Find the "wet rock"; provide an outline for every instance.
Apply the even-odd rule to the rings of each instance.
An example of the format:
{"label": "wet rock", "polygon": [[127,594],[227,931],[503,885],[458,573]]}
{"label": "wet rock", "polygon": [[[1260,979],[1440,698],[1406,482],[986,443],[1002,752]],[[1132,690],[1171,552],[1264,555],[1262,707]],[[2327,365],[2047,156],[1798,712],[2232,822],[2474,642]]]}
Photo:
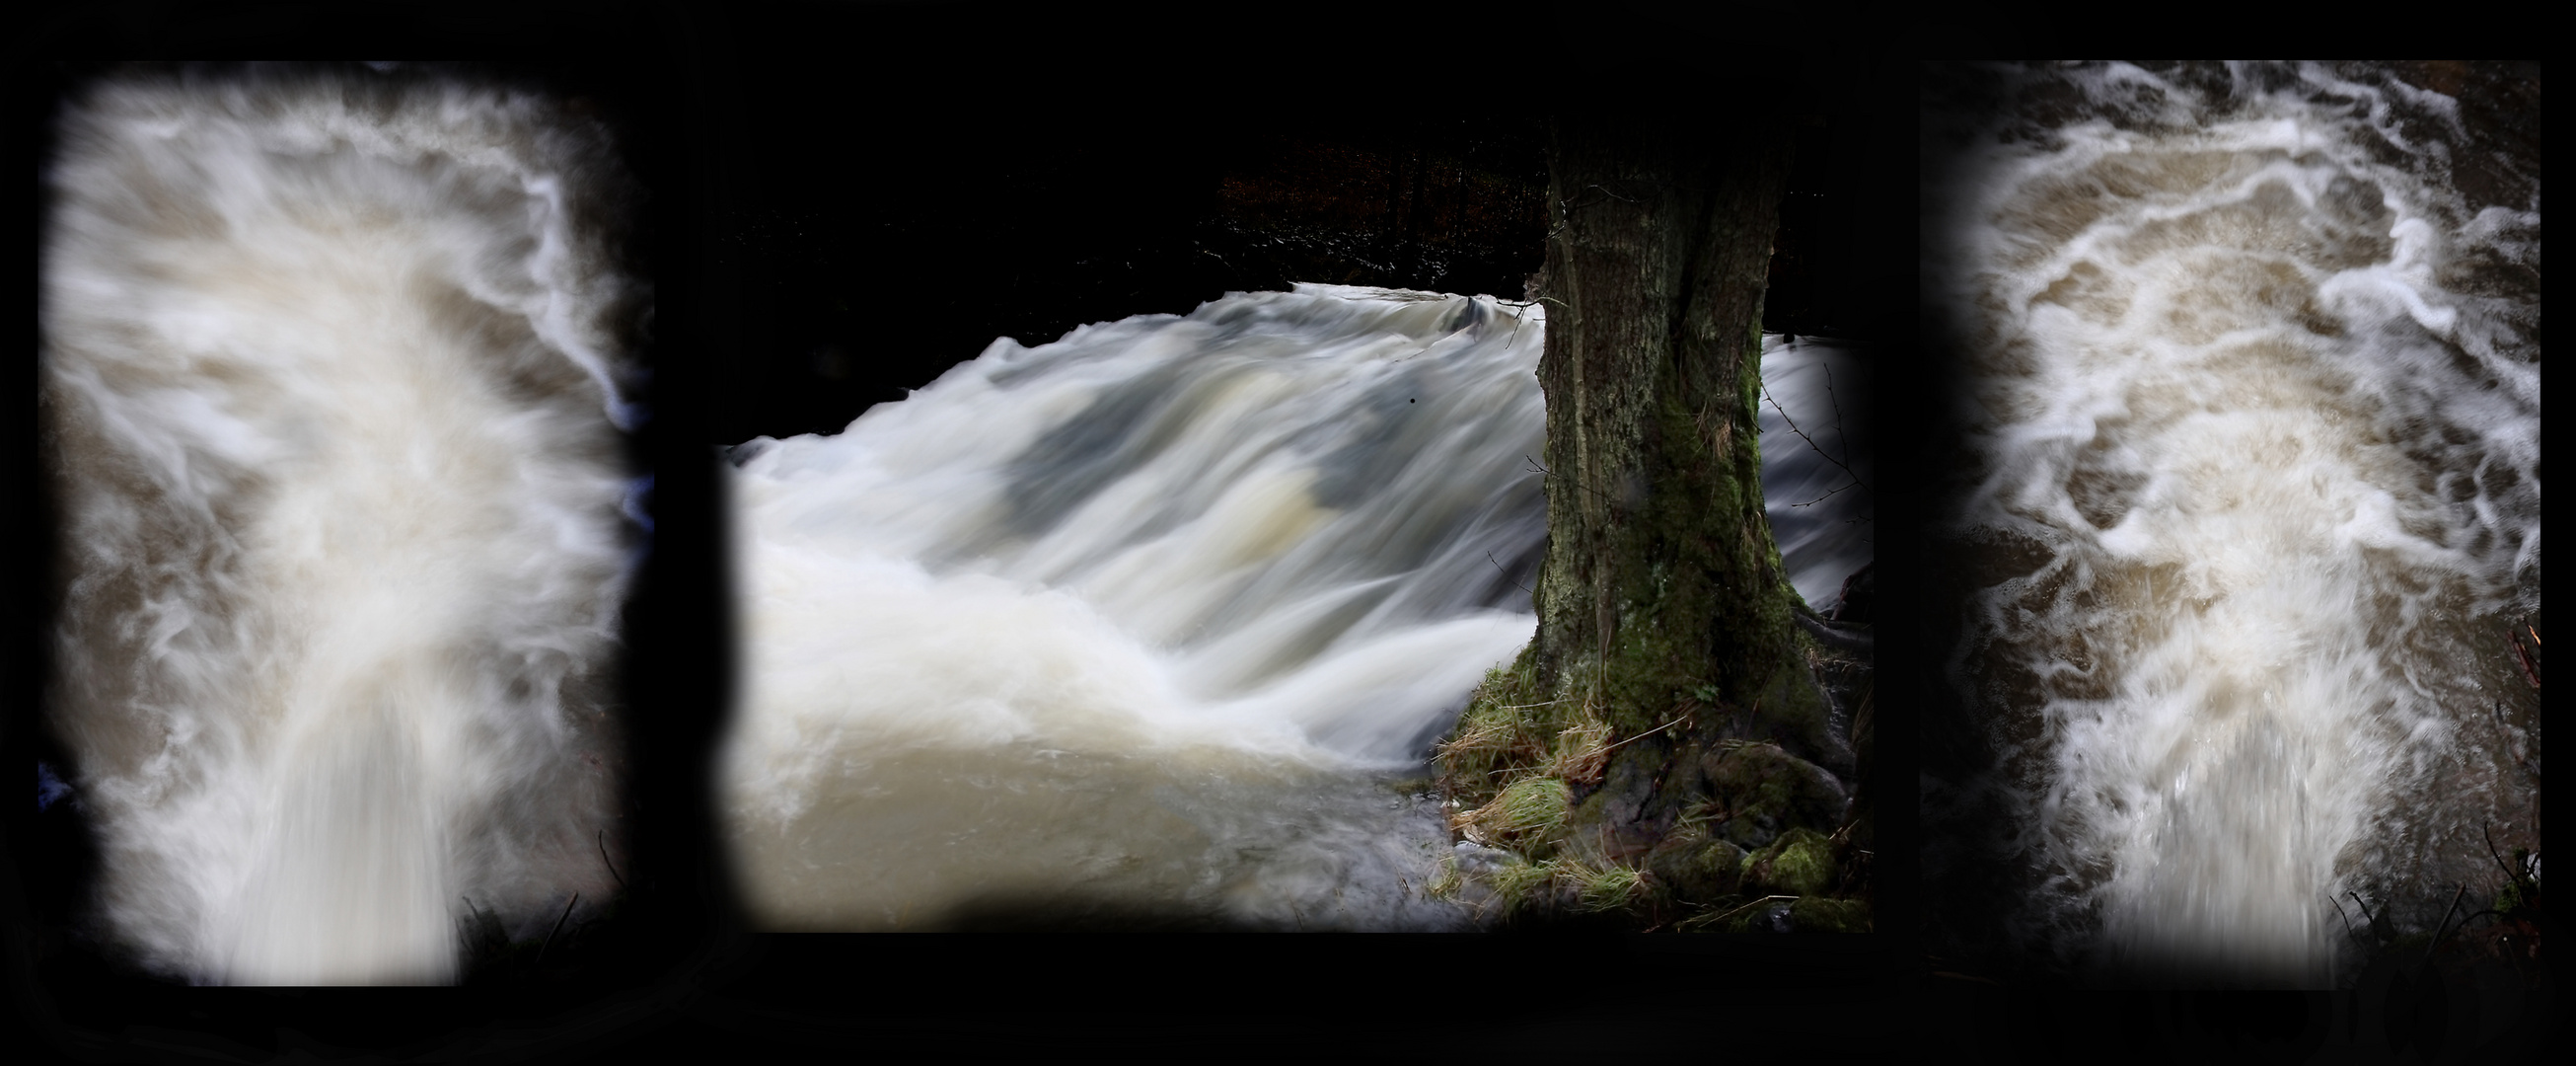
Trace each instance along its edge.
{"label": "wet rock", "polygon": [[1746,856],[1742,866],[1742,883],[1745,891],[1805,897],[1822,893],[1830,887],[1835,873],[1831,843],[1824,835],[1805,828],[1792,828],[1767,847]]}
{"label": "wet rock", "polygon": [[1455,860],[1455,868],[1461,873],[1486,873],[1503,867],[1520,863],[1521,859],[1511,852],[1478,844],[1470,841],[1459,841],[1453,846],[1452,853]]}
{"label": "wet rock", "polygon": [[1793,612],[1792,618],[1813,637],[1826,647],[1841,653],[1866,658],[1874,655],[1874,638],[1871,628],[1865,625],[1831,623],[1800,612]]}
{"label": "wet rock", "polygon": [[1573,818],[1575,824],[1596,827],[1594,840],[1604,852],[1630,856],[1653,846],[1675,798],[1666,794],[1666,779],[1660,768],[1672,748],[1667,738],[1649,737],[1631,745],[1608,762],[1600,785],[1583,797]]}
{"label": "wet rock", "polygon": [[1715,835],[1750,850],[1770,846],[1785,830],[1800,827],[1830,831],[1838,827],[1847,807],[1847,796],[1841,783],[1822,767],[1794,757],[1773,744],[1745,744],[1719,747],[1703,756],[1704,782]]}
{"label": "wet rock", "polygon": [[1840,623],[1871,623],[1874,613],[1874,563],[1864,566],[1847,577],[1841,589],[1840,601],[1827,618]]}
{"label": "wet rock", "polygon": [[1687,902],[1709,902],[1738,893],[1746,854],[1743,849],[1725,840],[1711,838],[1703,831],[1694,830],[1673,834],[1649,855],[1644,868],[1659,882],[1666,886],[1676,900]]}
{"label": "wet rock", "polygon": [[1788,906],[1789,923],[1798,931],[1815,932],[1859,933],[1871,931],[1871,906],[1867,900],[1847,900],[1803,897]]}

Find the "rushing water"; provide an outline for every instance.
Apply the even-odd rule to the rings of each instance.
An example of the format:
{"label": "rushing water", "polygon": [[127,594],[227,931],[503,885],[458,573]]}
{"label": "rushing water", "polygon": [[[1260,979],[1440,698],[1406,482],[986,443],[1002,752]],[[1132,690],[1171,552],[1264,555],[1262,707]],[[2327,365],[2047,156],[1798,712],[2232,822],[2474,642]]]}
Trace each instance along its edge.
{"label": "rushing water", "polygon": [[[1084,328],[1035,349],[1005,339],[903,402],[878,406],[837,436],[754,441],[733,451],[748,683],[723,768],[738,873],[756,918],[776,928],[907,929],[970,925],[980,916],[1101,914],[1253,928],[1432,929],[1461,927],[1472,917],[1422,891],[1449,842],[1443,818],[1418,781],[1426,753],[1485,670],[1517,653],[1535,630],[1527,587],[1543,550],[1541,309],[1475,298],[1309,284],[1294,291],[1230,295],[1184,316],[1150,315]],[[1812,516],[1822,529],[1791,554],[1800,586],[1830,589],[1853,565],[1854,494],[1842,493]],[[1780,399],[1836,446],[1821,362],[1781,354]],[[1804,487],[1819,459],[1784,447],[1781,468]]]}
{"label": "rushing water", "polygon": [[1811,607],[1826,612],[1838,604],[1843,581],[1873,559],[1875,454],[1869,342],[1859,340],[1765,335],[1761,371],[1764,401],[1758,414],[1766,512],[1791,583]]}
{"label": "rushing water", "polygon": [[2536,829],[2536,703],[2506,651],[2506,622],[2538,609],[2540,522],[2537,164],[2478,151],[2453,100],[2368,68],[2240,64],[2166,68],[2091,64],[1991,70],[1998,100],[1938,202],[1928,294],[1964,314],[1961,340],[1973,373],[1964,493],[1946,528],[2008,577],[1973,596],[1950,674],[2004,753],[2009,855],[2037,871],[2041,887],[2018,921],[2034,943],[2119,969],[2267,983],[2327,982],[2358,901],[2449,900],[2451,884],[2491,885],[2481,827]]}
{"label": "rushing water", "polygon": [[204,982],[303,983],[440,981],[456,974],[459,919],[472,907],[527,928],[614,890],[602,853],[619,845],[606,673],[634,537],[619,515],[630,488],[617,427],[633,415],[619,395],[615,316],[637,289],[610,267],[584,203],[609,159],[604,139],[533,98],[392,76],[351,79],[258,74],[106,83],[68,112],[47,181],[54,201],[42,253],[43,400],[62,515],[63,588],[51,713],[79,763],[72,776],[105,846],[100,906],[117,936],[150,967]]}

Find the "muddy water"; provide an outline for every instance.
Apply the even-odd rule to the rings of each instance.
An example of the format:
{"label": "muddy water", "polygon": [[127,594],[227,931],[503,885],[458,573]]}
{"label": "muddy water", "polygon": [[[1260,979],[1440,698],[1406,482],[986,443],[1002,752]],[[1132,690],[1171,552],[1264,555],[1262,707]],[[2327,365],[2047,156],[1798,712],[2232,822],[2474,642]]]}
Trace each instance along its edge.
{"label": "muddy water", "polygon": [[1951,313],[1968,383],[1952,416],[1965,430],[1942,532],[1970,573],[1946,659],[1963,715],[1996,761],[1984,775],[1926,781],[1936,850],[1970,839],[2021,874],[2004,923],[2024,954],[2106,974],[2269,984],[2330,984],[2354,945],[2359,900],[2429,930],[2458,883],[2491,894],[2500,879],[2480,834],[2537,846],[2537,703],[2506,643],[2508,627],[2539,609],[2538,165],[2473,134],[2459,102],[2376,68],[2245,64],[2181,67],[2090,64],[1977,69],[1956,75],[1975,98],[1933,124],[1952,135],[1926,224],[1927,298]]}

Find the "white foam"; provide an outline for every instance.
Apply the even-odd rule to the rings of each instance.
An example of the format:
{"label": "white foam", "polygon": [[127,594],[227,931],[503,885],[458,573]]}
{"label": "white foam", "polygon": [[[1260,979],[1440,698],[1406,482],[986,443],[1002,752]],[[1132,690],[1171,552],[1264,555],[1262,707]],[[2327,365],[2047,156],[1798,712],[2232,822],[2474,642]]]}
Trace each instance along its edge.
{"label": "white foam", "polygon": [[[2035,714],[2040,739],[2010,750],[2030,827],[2021,844],[2058,887],[2036,922],[2098,921],[2115,955],[2307,982],[2322,981],[2341,935],[2326,900],[2356,885],[2381,885],[2429,844],[2400,830],[2412,817],[2453,834],[2510,790],[2466,751],[2490,698],[2470,663],[2479,625],[2538,586],[2537,353],[2512,301],[2445,287],[2473,249],[2537,266],[2513,213],[2471,215],[2443,179],[2456,112],[2447,98],[2295,67],[2289,88],[2256,90],[2266,72],[2240,65],[2224,101],[2139,68],[2117,65],[2047,73],[2091,97],[2096,112],[1990,152],[1984,185],[1950,224],[1965,267],[1938,283],[1984,311],[1971,336],[1988,426],[1972,439],[1985,477],[1957,513],[1957,534],[2015,536],[2048,551],[2041,570],[1983,591],[1956,676],[2026,675],[1970,693],[2002,721]],[[2455,799],[2425,800],[2437,766]],[[2376,141],[2416,154],[2391,164]]]}
{"label": "white foam", "polygon": [[69,575],[52,701],[105,836],[107,917],[153,966],[201,980],[259,983],[434,982],[455,974],[459,909],[471,905],[524,924],[578,892],[600,901],[612,886],[594,840],[615,837],[602,705],[582,693],[609,661],[627,557],[611,313],[631,284],[603,265],[597,235],[574,226],[564,174],[600,166],[598,133],[562,125],[538,100],[456,86],[275,77],[104,85],[66,118],[43,257],[43,386],[62,466]]}
{"label": "white foam", "polygon": [[[1538,309],[1424,294],[1306,285],[1294,293],[1235,294],[1184,316],[1147,316],[1083,328],[1035,349],[1002,341],[901,403],[878,405],[841,435],[770,442],[733,477],[747,588],[748,689],[724,762],[727,799],[752,866],[770,834],[848,833],[940,792],[931,785],[857,809],[823,798],[961,758],[998,768],[1010,791],[1094,788],[1097,765],[1124,766],[1119,781],[1235,767],[1252,782],[1300,767],[1337,774],[1413,765],[1483,672],[1524,646],[1535,626],[1524,585],[1544,534],[1544,496],[1525,456],[1539,454],[1545,414],[1533,370],[1543,345]],[[764,921],[793,926],[842,920],[878,880],[817,887],[782,870],[744,872]],[[979,852],[950,859],[946,884],[974,867],[983,886],[1048,875]],[[864,854],[812,853],[800,862],[865,862]],[[913,845],[878,835],[872,847],[894,854]],[[1390,912],[1351,920],[1367,928],[1399,920]],[[1068,795],[1065,827],[1090,816]],[[1026,752],[1058,753],[1011,771]]]}
{"label": "white foam", "polygon": [[1866,344],[1809,337],[1792,342],[1780,334],[1764,335],[1761,374],[1765,396],[1759,410],[1760,448],[1765,505],[1782,563],[1794,588],[1816,610],[1830,610],[1839,600],[1842,582],[1874,557],[1874,446],[1868,432],[1873,415]]}

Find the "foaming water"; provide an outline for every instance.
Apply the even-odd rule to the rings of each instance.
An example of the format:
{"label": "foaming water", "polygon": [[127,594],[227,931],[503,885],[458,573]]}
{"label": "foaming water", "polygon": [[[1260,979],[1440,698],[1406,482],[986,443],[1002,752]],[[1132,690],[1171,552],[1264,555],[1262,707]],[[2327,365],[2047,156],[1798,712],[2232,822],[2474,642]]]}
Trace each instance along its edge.
{"label": "foaming water", "polygon": [[1869,346],[1860,340],[1764,335],[1760,371],[1766,400],[1760,408],[1760,445],[1766,512],[1790,582],[1812,608],[1830,611],[1838,602],[1843,581],[1873,559],[1875,445],[1869,431],[1872,421]]}
{"label": "foaming water", "polygon": [[1447,836],[1428,800],[1387,787],[1420,763],[1480,675],[1527,643],[1535,624],[1526,589],[1545,539],[1544,494],[1533,467],[1545,422],[1534,370],[1543,339],[1539,312],[1482,299],[1307,285],[1295,292],[1234,295],[1181,316],[1151,315],[1085,328],[1033,350],[1004,339],[904,402],[878,406],[839,436],[756,441],[736,451],[749,685],[724,767],[742,878],[762,920],[787,927],[908,928],[939,925],[977,907],[1123,907],[1279,928],[1424,928],[1455,924],[1459,914],[1418,891]]}
{"label": "foaming water", "polygon": [[[759,920],[784,929],[935,929],[1025,913],[1078,922],[1087,914],[1271,929],[1445,929],[1472,919],[1422,890],[1449,844],[1443,814],[1418,780],[1426,754],[1485,670],[1515,655],[1535,631],[1529,588],[1545,543],[1540,307],[1412,292],[1308,284],[1291,293],[1233,294],[1184,316],[1150,315],[1084,328],[1034,350],[1005,339],[901,403],[878,406],[838,436],[755,441],[734,451],[749,685],[723,766],[740,876]],[[1867,496],[1848,492],[1794,517],[1819,527],[1783,546],[1800,586],[1830,590],[1868,551],[1850,532]],[[1823,367],[1841,348],[1772,339],[1764,369],[1784,405],[1831,446],[1866,442],[1836,439]],[[1767,473],[1825,494],[1838,476],[1815,451],[1774,445],[1772,414],[1763,439]]]}
{"label": "foaming water", "polygon": [[2473,207],[2456,188],[2455,169],[2470,166],[2455,102],[2367,70],[2241,65],[2156,72],[2115,64],[2014,70],[2004,80],[2015,101],[1965,170],[1946,236],[1961,265],[1931,281],[1951,306],[1975,309],[1965,337],[1976,380],[1968,459],[1975,479],[1952,530],[2018,574],[1976,595],[1952,676],[2005,745],[2017,851],[2046,882],[2026,921],[2035,936],[2118,968],[2267,983],[2324,984],[2347,934],[2332,900],[2353,891],[2382,900],[2483,879],[2451,858],[2530,808],[2538,775],[2517,769],[2505,702],[2531,699],[2499,659],[2505,620],[2536,609],[2540,558],[2538,201]]}
{"label": "foaming water", "polygon": [[243,983],[419,982],[452,979],[467,907],[521,925],[555,919],[573,893],[600,902],[614,886],[601,852],[617,847],[606,677],[633,539],[618,513],[629,488],[616,426],[633,416],[618,396],[613,316],[629,305],[634,286],[606,266],[599,234],[576,220],[607,155],[603,138],[526,97],[418,81],[272,75],[105,84],[65,115],[41,266],[42,399],[63,521],[64,588],[50,716],[78,758],[77,780],[105,844],[100,904],[113,930],[150,967],[197,980]]}

